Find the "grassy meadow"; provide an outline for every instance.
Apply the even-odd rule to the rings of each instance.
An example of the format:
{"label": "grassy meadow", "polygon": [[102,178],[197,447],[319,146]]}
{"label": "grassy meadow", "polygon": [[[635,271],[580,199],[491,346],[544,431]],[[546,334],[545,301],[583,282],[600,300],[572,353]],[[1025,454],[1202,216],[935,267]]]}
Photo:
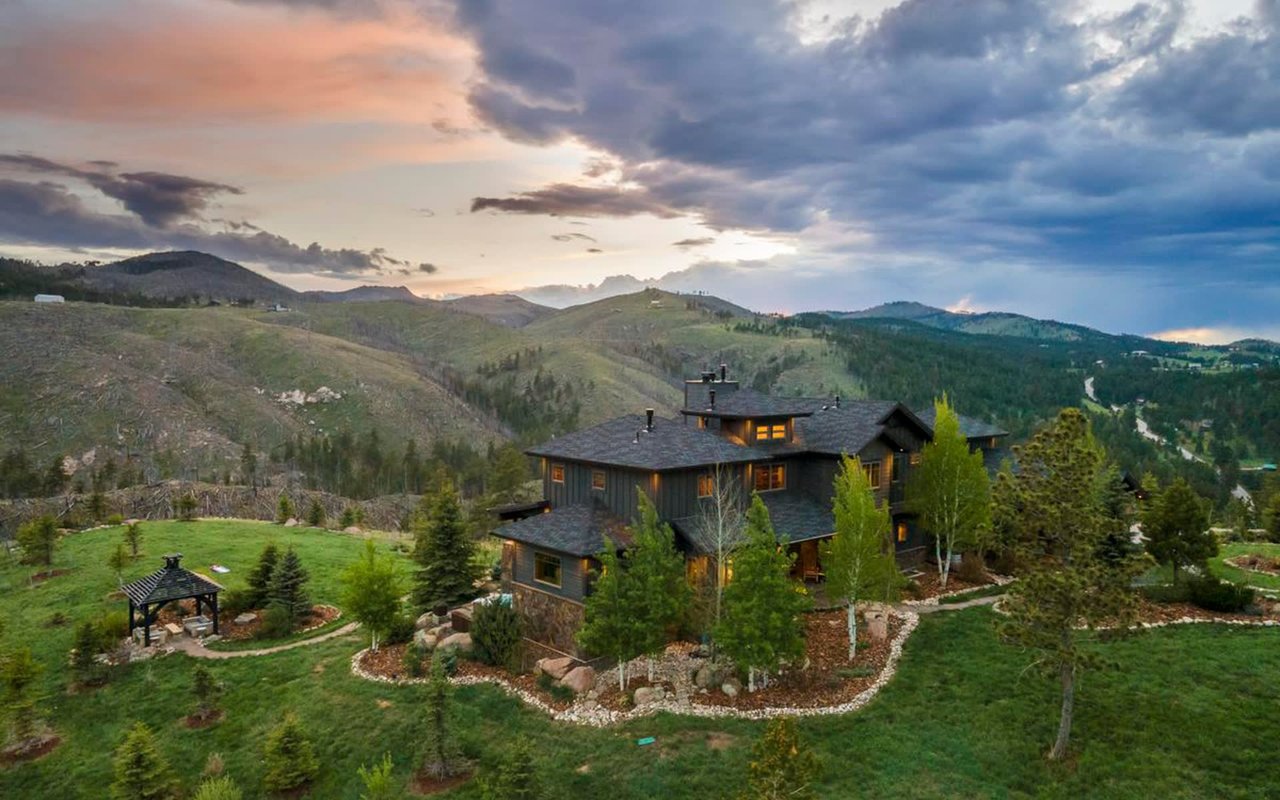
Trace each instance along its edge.
{"label": "grassy meadow", "polygon": [[[988,608],[925,615],[908,643],[898,674],[869,707],[852,715],[802,720],[800,730],[826,764],[819,793],[824,798],[1042,797],[1047,798],[1242,798],[1280,795],[1280,773],[1274,763],[1275,710],[1280,704],[1280,630],[1196,625],[1150,631],[1105,647],[1116,668],[1085,674],[1079,686],[1073,756],[1065,765],[1048,765],[1042,757],[1055,731],[1058,699],[1054,683],[1027,669],[1024,655],[997,642]],[[0,798],[102,798],[111,777],[111,752],[133,720],[143,720],[158,731],[161,747],[185,793],[192,791],[208,753],[218,752],[247,797],[263,797],[261,747],[266,732],[286,709],[296,711],[315,744],[323,768],[310,796],[354,799],[360,794],[356,769],[390,752],[398,775],[407,781],[422,731],[422,687],[395,687],[358,680],[349,672],[350,657],[366,643],[358,634],[273,655],[205,662],[226,687],[224,721],[203,730],[189,730],[180,723],[192,706],[189,657],[175,655],[118,669],[102,689],[69,695],[65,662],[76,622],[125,605],[105,599],[117,586],[104,561],[121,534],[117,527],[73,535],[63,541],[56,566],[72,572],[32,587],[27,579],[35,568],[6,563],[0,569],[0,614],[5,619],[4,647],[28,642],[43,666],[41,711],[64,739],[62,746],[38,762],[0,769]],[[478,758],[520,737],[534,744],[551,797],[724,798],[735,796],[761,723],[659,716],[605,731],[558,724],[491,687],[467,687],[454,692],[457,727],[464,751]],[[240,586],[264,542],[296,547],[312,577],[314,600],[337,601],[340,570],[362,547],[359,537],[256,523],[207,521],[192,523],[143,523],[145,554],[125,576],[133,579],[159,566],[162,553],[182,551],[185,564],[205,571],[212,562],[233,568],[218,579],[230,588]],[[71,625],[46,627],[55,611],[68,615]],[[449,796],[476,799],[476,786],[464,785]],[[658,738],[650,748],[634,744],[643,735]]]}

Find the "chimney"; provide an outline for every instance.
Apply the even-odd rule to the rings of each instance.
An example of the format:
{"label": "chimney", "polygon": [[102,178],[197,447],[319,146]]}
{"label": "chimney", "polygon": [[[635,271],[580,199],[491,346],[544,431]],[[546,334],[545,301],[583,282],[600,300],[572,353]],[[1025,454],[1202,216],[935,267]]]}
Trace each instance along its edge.
{"label": "chimney", "polygon": [[179,553],[172,554],[163,556],[165,564],[165,568],[169,570],[179,569],[182,556],[183,555]]}
{"label": "chimney", "polygon": [[708,391],[709,399],[709,405],[711,409],[715,409],[716,395],[716,390],[712,389]]}
{"label": "chimney", "polygon": [[722,362],[719,366],[720,374],[720,381],[724,383],[727,379],[727,364]]}
{"label": "chimney", "polygon": [[652,432],[653,430],[655,409],[650,408],[646,410],[646,430]]}
{"label": "chimney", "polygon": [[839,394],[835,394],[834,401],[835,408],[840,409],[841,399]]}

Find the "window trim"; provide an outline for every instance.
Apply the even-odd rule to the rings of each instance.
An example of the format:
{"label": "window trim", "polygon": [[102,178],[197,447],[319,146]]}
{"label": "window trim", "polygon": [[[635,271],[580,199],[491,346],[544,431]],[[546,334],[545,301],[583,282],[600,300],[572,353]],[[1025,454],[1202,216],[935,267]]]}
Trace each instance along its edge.
{"label": "window trim", "polygon": [[[545,552],[534,550],[533,576],[533,580],[538,583],[558,589],[563,589],[563,559],[557,556]],[[549,562],[554,561],[555,569],[556,581],[547,580],[540,576],[539,565],[544,561]]]}
{"label": "window trim", "polygon": [[565,484],[565,475],[566,469],[564,463],[552,463],[550,466],[550,479],[552,483]]}
{"label": "window trim", "polygon": [[[878,491],[882,490],[884,485],[883,478],[883,462],[879,460],[874,461],[863,462],[862,466],[865,475],[869,484],[873,490]],[[872,475],[873,471],[875,475],[875,481],[872,481]]]}
{"label": "window trim", "polygon": [[[591,480],[590,487],[592,491],[605,491],[607,486],[607,479],[605,471],[593,469],[591,475]],[[597,478],[599,479],[597,486]]]}

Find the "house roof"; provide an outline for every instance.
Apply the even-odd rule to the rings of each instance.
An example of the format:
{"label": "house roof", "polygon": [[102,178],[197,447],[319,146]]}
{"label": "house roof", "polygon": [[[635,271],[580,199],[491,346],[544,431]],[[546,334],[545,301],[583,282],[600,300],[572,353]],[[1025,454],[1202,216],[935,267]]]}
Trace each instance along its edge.
{"label": "house roof", "polygon": [[[759,495],[769,511],[777,539],[785,538],[790,544],[829,536],[834,533],[834,516],[831,508],[808,495],[798,492],[770,492]],[[716,551],[715,544],[696,516],[686,516],[672,521],[673,528],[685,541],[694,554],[710,554]]]}
{"label": "house roof", "polygon": [[627,415],[558,437],[526,451],[529,455],[656,471],[682,469],[714,464],[737,463],[769,459],[771,455],[751,447],[736,444],[713,433],[675,419],[655,417],[652,430],[646,430],[646,417],[642,415]]}
{"label": "house roof", "polygon": [[628,547],[631,543],[630,533],[622,520],[601,506],[585,505],[564,506],[505,525],[495,530],[492,535],[517,541],[534,546],[581,557],[597,555],[605,549],[605,536],[618,547]]}
{"label": "house roof", "polygon": [[127,584],[124,588],[125,593],[134,605],[165,603],[169,601],[216,593],[224,588],[207,577],[194,572],[180,566],[181,553],[164,556],[166,566],[147,576]]}
{"label": "house roof", "polygon": [[768,395],[749,388],[745,388],[717,397],[714,409],[704,402],[698,406],[685,409],[681,413],[696,416],[711,416],[725,418],[777,417],[798,417],[810,415],[830,401],[811,398],[783,397]]}
{"label": "house roof", "polygon": [[796,420],[795,449],[831,455],[856,454],[873,441],[886,433],[885,424],[896,410],[911,413],[899,404],[891,401],[863,401],[843,401],[840,406],[828,406],[809,417]]}
{"label": "house roof", "polygon": [[[994,425],[978,419],[958,414],[960,429],[964,436],[969,439],[997,437],[1007,436],[1008,432]],[[916,411],[916,416],[932,430],[936,420],[936,408],[930,406],[929,408]]]}

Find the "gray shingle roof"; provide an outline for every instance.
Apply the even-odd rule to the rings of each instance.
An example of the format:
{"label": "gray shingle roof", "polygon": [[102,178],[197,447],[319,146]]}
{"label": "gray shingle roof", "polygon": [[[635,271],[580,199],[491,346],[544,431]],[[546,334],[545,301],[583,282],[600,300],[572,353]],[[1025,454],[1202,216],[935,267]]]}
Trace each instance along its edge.
{"label": "gray shingle roof", "polygon": [[[784,536],[790,544],[832,535],[834,531],[834,516],[829,504],[825,504],[804,493],[794,491],[764,492],[760,497],[769,511],[776,535],[780,541]],[[673,528],[687,543],[691,551],[697,554],[709,554],[715,551],[714,543],[706,536],[697,516],[687,516],[672,521]]]}
{"label": "gray shingle roof", "polygon": [[124,588],[124,592],[135,605],[163,603],[221,591],[223,587],[210,579],[180,566],[181,554],[165,556],[166,566],[147,576],[127,584]]}
{"label": "gray shingle roof", "polygon": [[[969,439],[1007,436],[1008,432],[994,425],[981,420],[963,415],[957,415],[960,423],[961,432]],[[916,415],[932,430],[936,419],[936,409],[931,406],[929,408],[916,411]]]}
{"label": "gray shingle roof", "polygon": [[797,419],[795,424],[796,432],[794,447],[799,450],[834,455],[857,453],[884,432],[883,421],[899,404],[889,401],[844,401],[838,408],[833,406],[820,410],[811,417]]}
{"label": "gray shingle roof", "polygon": [[528,450],[530,455],[657,471],[689,468],[714,464],[737,463],[769,459],[770,454],[745,446],[735,444],[713,433],[675,419],[655,418],[653,431],[645,431],[646,419],[644,415],[627,415],[553,439]]}
{"label": "gray shingle roof", "polygon": [[686,409],[687,413],[698,415],[710,415],[728,418],[794,416],[805,416],[833,401],[811,398],[783,397],[767,395],[752,389],[744,388],[722,396],[718,394],[714,410],[707,404]]}
{"label": "gray shingle roof", "polygon": [[605,535],[618,547],[630,546],[631,540],[629,532],[623,521],[602,507],[591,505],[572,505],[558,508],[511,523],[495,530],[494,535],[539,547],[580,557],[593,556],[603,552]]}

